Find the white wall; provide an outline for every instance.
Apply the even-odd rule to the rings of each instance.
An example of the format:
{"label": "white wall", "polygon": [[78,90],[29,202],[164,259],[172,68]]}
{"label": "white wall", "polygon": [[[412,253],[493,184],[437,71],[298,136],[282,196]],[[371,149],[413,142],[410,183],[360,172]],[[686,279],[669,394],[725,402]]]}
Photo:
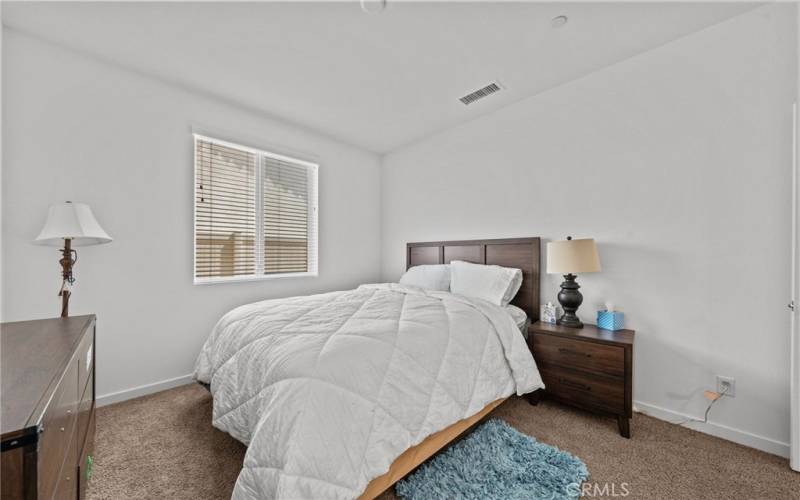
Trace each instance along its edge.
{"label": "white wall", "polygon": [[[405,242],[415,241],[539,235],[550,240],[569,236],[597,238],[604,271],[579,277],[585,299],[579,315],[589,323],[604,300],[611,299],[625,311],[628,325],[636,330],[634,398],[639,408],[676,421],[684,414],[701,417],[706,404],[701,392],[714,388],[714,374],[737,377],[737,397],[719,401],[705,430],[785,455],[789,434],[789,317],[787,313],[790,255],[791,106],[796,90],[796,19],[793,5],[772,5],[756,10],[536,96],[386,156],[382,174],[383,280],[395,280],[403,270]],[[555,301],[560,276],[544,276],[543,297]]]}
{"label": "white wall", "polygon": [[[80,248],[75,270],[77,281],[71,305],[71,314],[97,313],[98,393],[102,395],[189,374],[200,348],[216,320],[231,307],[261,299],[339,289],[378,279],[380,270],[379,157],[289,125],[257,115],[39,41],[9,29],[4,29],[3,64],[3,138],[2,207],[3,321],[58,316],[60,282],[57,249],[31,245],[43,223],[49,203],[67,200],[88,202],[114,241],[108,245]],[[315,156],[320,164],[320,273],[318,278],[280,279],[250,283],[192,286],[193,126],[246,144]]]}

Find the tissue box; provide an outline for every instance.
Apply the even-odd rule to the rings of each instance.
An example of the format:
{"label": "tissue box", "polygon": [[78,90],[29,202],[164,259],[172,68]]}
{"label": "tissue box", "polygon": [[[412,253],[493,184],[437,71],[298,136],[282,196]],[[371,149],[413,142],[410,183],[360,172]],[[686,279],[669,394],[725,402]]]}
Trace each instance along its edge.
{"label": "tissue box", "polygon": [[557,310],[554,304],[549,303],[547,304],[542,304],[540,309],[541,313],[541,321],[545,323],[556,324],[557,320]]}
{"label": "tissue box", "polygon": [[604,310],[597,312],[597,324],[598,328],[614,331],[624,329],[624,313],[617,311],[610,311]]}

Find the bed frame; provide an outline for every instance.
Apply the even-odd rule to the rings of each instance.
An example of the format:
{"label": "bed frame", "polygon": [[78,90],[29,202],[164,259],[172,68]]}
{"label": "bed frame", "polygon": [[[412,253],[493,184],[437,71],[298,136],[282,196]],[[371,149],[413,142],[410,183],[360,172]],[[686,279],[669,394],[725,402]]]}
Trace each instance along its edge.
{"label": "bed frame", "polygon": [[[533,323],[539,319],[540,246],[540,238],[536,237],[524,238],[407,243],[406,252],[406,268],[417,265],[449,263],[454,260],[461,260],[479,264],[496,265],[521,269],[523,273],[523,281],[520,289],[512,303],[525,311]],[[408,449],[394,461],[387,472],[371,481],[358,500],[374,499],[431,457],[456,440],[484,418],[506,399],[499,399],[489,404],[476,414],[429,436],[419,444]]]}

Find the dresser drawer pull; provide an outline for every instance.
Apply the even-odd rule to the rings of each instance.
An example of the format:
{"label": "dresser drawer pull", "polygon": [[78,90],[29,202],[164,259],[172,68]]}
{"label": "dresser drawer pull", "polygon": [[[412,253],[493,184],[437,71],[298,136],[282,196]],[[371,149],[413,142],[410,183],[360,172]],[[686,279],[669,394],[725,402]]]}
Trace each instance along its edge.
{"label": "dresser drawer pull", "polygon": [[591,355],[590,353],[585,353],[566,348],[559,348],[558,350],[560,353],[580,356],[584,356],[590,359]]}
{"label": "dresser drawer pull", "polygon": [[61,432],[65,432],[65,427],[61,427],[60,430]]}
{"label": "dresser drawer pull", "polygon": [[591,391],[591,387],[587,385],[577,382],[571,381],[567,379],[559,378],[559,383],[566,386],[586,391]]}

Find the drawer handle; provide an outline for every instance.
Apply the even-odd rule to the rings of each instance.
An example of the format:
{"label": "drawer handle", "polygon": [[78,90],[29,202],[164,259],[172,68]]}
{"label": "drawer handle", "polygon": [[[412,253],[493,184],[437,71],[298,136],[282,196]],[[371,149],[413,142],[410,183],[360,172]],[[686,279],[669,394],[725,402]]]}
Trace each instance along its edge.
{"label": "drawer handle", "polygon": [[61,432],[65,432],[65,427],[61,427],[60,430]]}
{"label": "drawer handle", "polygon": [[587,385],[577,382],[562,378],[559,378],[559,383],[566,386],[586,391],[591,391],[591,387]]}
{"label": "drawer handle", "polygon": [[558,350],[560,353],[580,356],[584,356],[590,359],[591,355],[592,354],[578,351],[566,348],[559,348]]}
{"label": "drawer handle", "polygon": [[69,415],[73,413],[72,412],[71,409],[69,409],[65,412]]}

